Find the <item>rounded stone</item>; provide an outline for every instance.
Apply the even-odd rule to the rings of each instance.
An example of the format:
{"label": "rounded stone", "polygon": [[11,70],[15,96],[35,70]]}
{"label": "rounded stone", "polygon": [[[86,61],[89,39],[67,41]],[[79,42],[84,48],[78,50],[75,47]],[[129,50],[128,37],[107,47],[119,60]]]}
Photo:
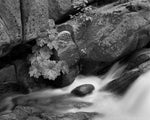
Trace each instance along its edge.
{"label": "rounded stone", "polygon": [[85,85],[81,85],[72,90],[71,92],[73,95],[82,97],[88,94],[92,93],[95,88],[94,87],[92,84],[83,84]]}

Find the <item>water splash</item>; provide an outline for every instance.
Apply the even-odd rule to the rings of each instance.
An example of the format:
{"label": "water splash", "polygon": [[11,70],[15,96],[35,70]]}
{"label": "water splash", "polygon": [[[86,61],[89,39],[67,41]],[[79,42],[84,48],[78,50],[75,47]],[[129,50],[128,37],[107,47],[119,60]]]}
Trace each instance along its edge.
{"label": "water splash", "polygon": [[125,67],[126,66],[120,66],[117,62],[112,68],[106,75],[102,77],[103,78],[102,80],[101,77],[89,77],[77,79],[75,83],[70,86],[70,88],[73,88],[73,86],[83,84],[87,83],[92,84],[94,85],[96,89],[95,90],[92,94],[82,98],[73,98],[79,101],[90,102],[94,103],[93,104],[92,106],[85,108],[81,109],[77,109],[73,108],[74,109],[70,109],[66,112],[91,112],[96,112],[100,113],[105,115],[104,116],[103,118],[99,117],[97,117],[93,120],[148,120],[150,117],[150,71],[140,76],[123,97],[118,97],[112,93],[111,93],[104,91],[99,91],[100,89],[108,83],[110,82],[120,75],[123,71]]}
{"label": "water splash", "polygon": [[140,76],[137,80],[129,90],[126,95],[122,98],[121,103],[122,103],[121,105],[125,104],[127,106],[121,106],[122,109],[123,107],[123,110],[133,116],[137,116],[138,117],[143,119],[141,120],[146,120],[150,118],[150,71],[148,71],[148,72]]}
{"label": "water splash", "polygon": [[101,87],[102,88],[110,82],[119,77],[123,72],[126,66],[123,66],[118,63],[116,63],[108,72],[108,73],[103,76],[98,76],[100,77],[94,76],[90,76],[86,77],[82,76],[78,76],[74,82],[69,86],[62,89],[52,89],[44,90],[39,92],[35,92],[28,95],[36,98],[42,97],[57,96],[68,94],[75,88],[81,85],[86,84],[92,84],[95,88],[95,89],[92,94],[88,95],[84,97],[72,97],[70,98],[76,101],[87,102],[92,103],[92,106],[86,107],[81,109],[75,108],[70,108],[64,112],[67,112],[65,113],[72,112],[94,112],[99,113],[104,115],[103,117],[99,116],[93,119],[96,120],[148,120],[150,117],[150,71],[140,76],[134,83],[123,97],[119,97],[116,95],[112,93],[105,91],[100,91]]}

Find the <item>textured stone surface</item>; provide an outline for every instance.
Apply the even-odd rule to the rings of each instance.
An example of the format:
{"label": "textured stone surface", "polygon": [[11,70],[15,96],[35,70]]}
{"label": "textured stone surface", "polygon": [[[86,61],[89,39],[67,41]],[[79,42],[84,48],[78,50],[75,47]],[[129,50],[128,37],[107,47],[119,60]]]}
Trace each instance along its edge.
{"label": "textured stone surface", "polygon": [[48,0],[49,10],[49,18],[54,19],[56,22],[58,20],[71,9],[72,5],[72,1],[70,0]]}
{"label": "textured stone surface", "polygon": [[48,1],[46,0],[22,0],[22,8],[23,22],[24,34],[24,38],[25,40],[29,40],[37,38],[40,33],[41,32],[45,31],[47,29],[48,19],[49,18],[48,11]]}
{"label": "textured stone surface", "polygon": [[[112,4],[94,10],[94,14],[91,15],[92,21],[92,22],[88,21],[82,25],[77,22],[78,21],[72,22],[70,22],[74,28],[77,32],[75,35],[75,39],[78,46],[81,52],[84,56],[84,58],[94,60],[94,61],[111,62],[137,49],[141,48],[146,45],[149,41],[149,32],[150,28],[149,23],[149,10],[145,10],[144,6],[139,10],[134,11],[134,12],[127,7],[133,3],[131,2],[130,4],[126,4],[126,5],[121,4],[114,6],[114,4]],[[139,2],[139,6],[143,6],[143,4]],[[133,4],[133,7],[136,7],[136,4]],[[149,4],[149,2],[146,3]]]}
{"label": "textured stone surface", "polygon": [[150,19],[149,9],[150,3],[147,1],[140,0],[138,1],[122,1],[115,3],[110,4],[99,8],[93,9],[93,10],[89,16],[92,18],[92,21],[88,20],[84,21],[81,20],[82,15],[63,24],[58,26],[58,31],[66,30],[70,32],[75,45],[77,45],[79,52],[80,58],[82,65],[82,70],[83,74],[97,74],[97,72],[102,71],[108,67],[115,61],[132,52],[138,49],[142,48],[148,44],[150,40],[149,38],[150,36],[149,31],[150,33],[150,27],[149,23]]}
{"label": "textured stone surface", "polygon": [[22,30],[21,17],[20,8],[20,4],[19,0],[0,0],[0,56],[4,55],[9,52],[11,47],[21,42],[22,34]]}

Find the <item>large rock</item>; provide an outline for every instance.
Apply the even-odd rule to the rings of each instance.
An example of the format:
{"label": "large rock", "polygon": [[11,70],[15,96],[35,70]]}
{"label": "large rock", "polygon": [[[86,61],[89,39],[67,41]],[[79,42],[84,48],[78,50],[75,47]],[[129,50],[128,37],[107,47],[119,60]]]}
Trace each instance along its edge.
{"label": "large rock", "polygon": [[[82,39],[77,39],[77,43],[82,53],[83,51],[85,55],[84,57],[88,59],[90,59],[96,61],[110,62],[115,60],[137,49],[144,47],[149,41],[149,34],[150,26],[148,22],[149,22],[149,15],[150,17],[149,11],[141,11],[134,12],[130,11],[125,7],[121,12],[119,12],[120,10],[113,8],[106,10],[106,12],[101,12],[102,8],[98,10],[96,10],[96,15],[92,16],[93,17],[93,21],[87,26],[82,37]],[[146,17],[142,14],[144,13],[145,14],[147,12],[147,19],[144,18]],[[128,12],[123,12],[126,11]]]}
{"label": "large rock", "polygon": [[75,78],[79,73],[79,60],[80,58],[78,49],[72,38],[71,33],[69,31],[63,30],[65,31],[60,31],[59,35],[58,33],[58,38],[56,42],[57,42],[58,46],[57,54],[59,58],[59,60],[65,61],[65,63],[67,63],[69,71],[67,74],[61,74],[61,76],[59,76],[56,80],[51,82],[52,85],[53,83],[53,86],[58,87],[64,87],[71,84],[75,79]]}
{"label": "large rock", "polygon": [[37,38],[40,33],[44,31],[46,31],[48,22],[49,15],[48,10],[48,0],[21,0],[22,6],[22,14],[23,24],[23,28],[24,40],[31,40]]}
{"label": "large rock", "polygon": [[[75,40],[77,45],[78,45],[81,55],[83,55],[83,58],[95,61],[107,62],[111,62],[125,55],[130,53],[135,50],[144,47],[149,41],[149,36],[150,24],[149,26],[150,17],[149,10],[144,8],[143,4],[147,7],[148,4],[149,6],[149,2],[139,2],[138,7],[141,5],[141,9],[140,10],[138,9],[136,4],[135,3],[136,1],[124,4],[110,4],[106,6],[99,8],[93,10],[90,16],[92,19],[92,21],[86,21],[82,23],[81,23],[77,20],[72,20],[67,23],[72,25],[75,32]],[[130,9],[130,7],[134,8],[135,9]]]}
{"label": "large rock", "polygon": [[12,47],[17,44],[21,42],[22,34],[22,30],[21,17],[20,8],[20,4],[19,0],[0,0],[0,17],[1,15],[0,22],[0,56],[2,56],[9,52],[11,47]]}

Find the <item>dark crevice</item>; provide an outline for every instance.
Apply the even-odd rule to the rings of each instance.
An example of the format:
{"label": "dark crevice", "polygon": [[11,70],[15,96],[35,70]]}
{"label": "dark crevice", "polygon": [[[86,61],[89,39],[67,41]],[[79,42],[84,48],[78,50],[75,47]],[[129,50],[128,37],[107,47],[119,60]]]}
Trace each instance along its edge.
{"label": "dark crevice", "polygon": [[[74,15],[80,12],[82,12],[82,9],[86,6],[82,6],[75,8],[74,9],[72,5],[72,8],[65,14],[61,17],[60,18],[60,19],[56,21],[56,24],[61,24],[71,19],[70,15],[71,16]],[[89,2],[85,5],[88,6],[99,2],[99,0],[89,0]]]}
{"label": "dark crevice", "polygon": [[24,11],[23,7],[24,9],[23,2],[25,0],[20,0],[20,12],[21,18],[22,32],[22,42],[26,41],[25,40],[25,33],[24,31],[25,25],[24,15]]}
{"label": "dark crevice", "polygon": [[36,43],[36,41],[34,40],[23,44],[20,44],[16,46],[13,48],[12,49],[7,55],[0,58],[0,68],[2,68],[7,65],[10,64],[12,64],[12,62],[18,59],[26,59],[28,55],[32,53],[32,48]]}
{"label": "dark crevice", "polygon": [[[56,21],[55,20],[56,24],[61,24],[71,19],[70,15],[71,16],[72,16],[80,12],[84,12],[81,10],[86,6],[79,6],[81,7],[73,8],[73,7],[65,14]],[[91,5],[94,6],[98,6],[96,7],[100,6],[99,7],[103,5],[104,5],[118,1],[119,0],[89,0],[89,2],[85,5],[87,6]]]}

